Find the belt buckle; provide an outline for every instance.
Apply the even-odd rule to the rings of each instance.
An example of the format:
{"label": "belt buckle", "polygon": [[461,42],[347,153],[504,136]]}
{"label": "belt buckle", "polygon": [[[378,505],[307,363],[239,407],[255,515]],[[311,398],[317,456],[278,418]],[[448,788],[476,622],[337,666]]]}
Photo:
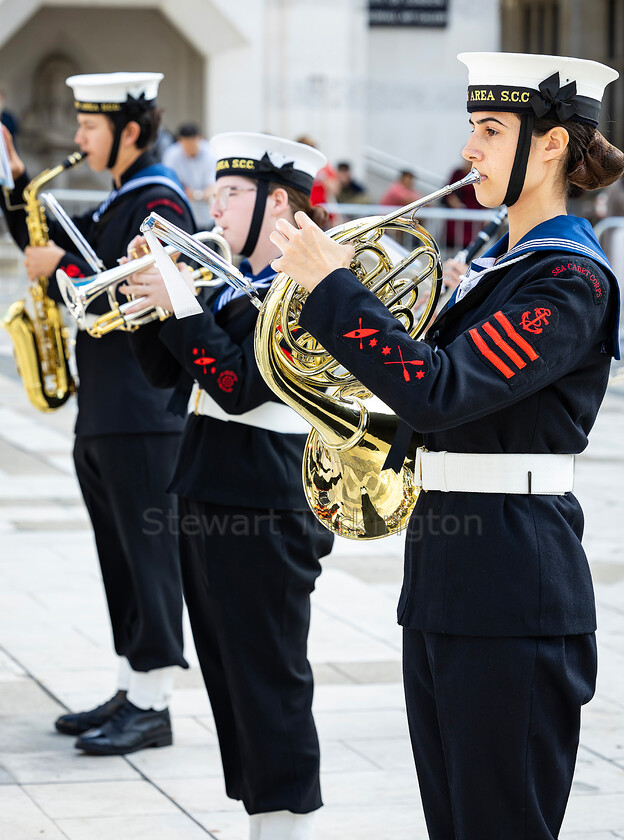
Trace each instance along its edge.
{"label": "belt buckle", "polygon": [[422,446],[416,448],[415,471],[415,485],[420,488],[423,493],[428,491],[423,487],[422,476],[422,454],[429,451],[426,447]]}

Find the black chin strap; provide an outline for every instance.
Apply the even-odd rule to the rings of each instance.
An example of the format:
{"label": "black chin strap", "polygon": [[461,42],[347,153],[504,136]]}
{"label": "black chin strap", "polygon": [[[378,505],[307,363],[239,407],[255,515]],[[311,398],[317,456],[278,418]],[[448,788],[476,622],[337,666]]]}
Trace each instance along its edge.
{"label": "black chin strap", "polygon": [[114,120],[114,130],[112,146],[107,164],[107,169],[112,169],[116,162],[118,154],[121,137],[124,128],[127,123],[127,121],[118,120],[113,118]]}
{"label": "black chin strap", "polygon": [[264,215],[268,193],[269,183],[261,179],[258,184],[256,199],[249,231],[246,241],[241,251],[241,255],[248,258],[253,252],[257,243]]}
{"label": "black chin strap", "polygon": [[506,194],[504,199],[503,204],[509,207],[515,204],[519,198],[523,188],[531,145],[531,141],[534,123],[534,115],[532,111],[521,114],[521,123],[517,146],[514,160]]}

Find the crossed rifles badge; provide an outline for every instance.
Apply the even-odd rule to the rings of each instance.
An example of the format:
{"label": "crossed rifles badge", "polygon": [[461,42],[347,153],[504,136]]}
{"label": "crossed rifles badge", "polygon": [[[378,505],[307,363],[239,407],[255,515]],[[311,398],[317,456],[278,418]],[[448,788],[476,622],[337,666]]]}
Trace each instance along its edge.
{"label": "crossed rifles badge", "polygon": [[[411,372],[416,380],[420,380],[424,378],[426,372],[422,369],[425,363],[421,360],[405,359],[400,345],[397,345],[398,359],[392,359],[383,362],[386,365],[401,365],[404,381],[408,382],[412,381]],[[364,339],[370,339],[366,342],[369,347],[374,348],[378,346],[378,339],[372,337],[380,331],[376,329],[362,327],[362,319],[360,316],[359,321],[359,327],[343,335],[344,338],[347,338],[359,340],[359,349],[364,350]],[[392,348],[388,345],[384,345],[381,349],[382,356],[390,356],[393,352]],[[412,371],[412,367],[420,368],[416,371]]]}

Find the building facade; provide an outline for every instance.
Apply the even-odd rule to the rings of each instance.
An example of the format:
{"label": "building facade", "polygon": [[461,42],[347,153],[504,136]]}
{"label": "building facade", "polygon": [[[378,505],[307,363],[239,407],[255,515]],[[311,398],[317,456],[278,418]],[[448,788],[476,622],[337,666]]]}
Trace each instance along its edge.
{"label": "building facade", "polygon": [[608,64],[620,72],[620,78],[606,89],[600,129],[610,141],[619,147],[624,149],[624,0],[501,0],[501,17],[502,49],[512,52],[551,53],[595,60]]}
{"label": "building facade", "polygon": [[[476,13],[474,0],[223,0],[9,0],[0,0],[0,84],[10,108],[21,122],[20,148],[32,171],[57,162],[73,147],[74,122],[71,93],[63,81],[69,74],[121,70],[158,70],[166,74],[159,93],[166,127],[173,133],[181,122],[197,121],[207,136],[226,130],[264,131],[292,138],[308,134],[333,162],[348,159],[375,197],[400,168],[415,169],[422,190],[440,185],[457,165],[468,130],[464,103],[466,83],[465,67],[455,59],[458,52],[471,50],[554,51],[607,61],[622,71],[624,47],[624,0],[480,0]],[[612,140],[621,142],[623,118],[622,84],[611,92],[604,118],[613,125]],[[67,175],[67,186],[84,186],[90,174],[85,167]]]}

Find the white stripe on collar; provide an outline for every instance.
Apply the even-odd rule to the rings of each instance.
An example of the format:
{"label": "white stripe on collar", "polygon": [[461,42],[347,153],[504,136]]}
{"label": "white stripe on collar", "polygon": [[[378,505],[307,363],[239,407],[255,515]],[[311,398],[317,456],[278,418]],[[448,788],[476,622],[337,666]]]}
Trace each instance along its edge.
{"label": "white stripe on collar", "polygon": [[[226,305],[233,300],[246,294],[244,290],[232,287],[228,285],[218,297],[213,305],[213,312],[218,312]],[[276,275],[269,277],[251,281],[256,289],[262,289],[270,287]]]}
{"label": "white stripe on collar", "polygon": [[[493,271],[507,266],[522,260],[530,256],[534,252],[527,252],[508,260],[503,261],[475,270],[470,267],[467,275],[464,275],[460,282],[454,302],[456,303],[468,294],[472,289],[476,287],[483,277],[487,274]],[[480,259],[485,259],[480,258],[473,262],[478,264]]]}
{"label": "white stripe on collar", "polygon": [[555,238],[541,238],[539,239],[533,239],[522,245],[517,245],[508,251],[501,260],[501,262],[507,262],[507,258],[511,255],[519,253],[526,248],[531,248],[539,250],[562,249],[562,248],[568,252],[576,253],[582,256],[586,256],[591,258],[610,268],[604,257],[593,249],[581,244],[567,239]]}

